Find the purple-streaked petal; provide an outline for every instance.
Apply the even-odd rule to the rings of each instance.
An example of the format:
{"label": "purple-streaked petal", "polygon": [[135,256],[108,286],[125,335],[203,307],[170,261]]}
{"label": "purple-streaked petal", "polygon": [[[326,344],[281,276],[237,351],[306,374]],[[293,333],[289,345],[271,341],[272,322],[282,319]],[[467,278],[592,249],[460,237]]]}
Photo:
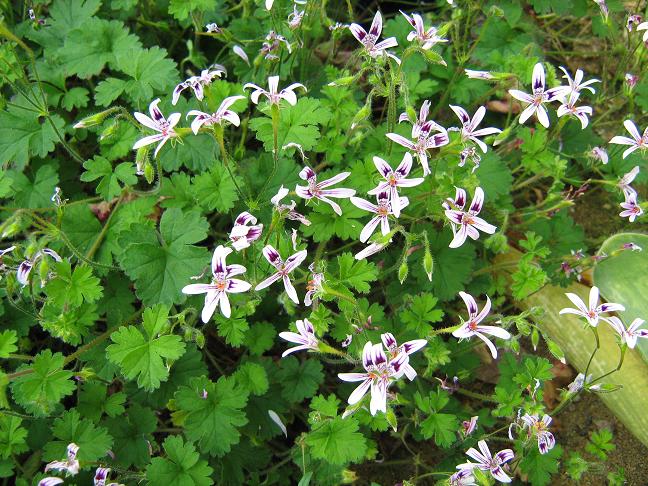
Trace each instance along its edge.
{"label": "purple-streaked petal", "polygon": [[640,142],[642,137],[641,136],[637,127],[632,120],[625,120],[624,122],[624,126],[628,132],[629,132],[636,142]]}
{"label": "purple-streaked petal", "polygon": [[341,173],[330,178],[320,182],[318,185],[321,188],[325,188],[336,184],[344,180],[350,176],[352,174],[349,172],[341,172]]}
{"label": "purple-streaked petal", "polygon": [[459,106],[451,105],[449,105],[451,109],[452,109],[459,119],[463,126],[468,125],[470,122],[470,117],[466,110]]}
{"label": "purple-streaked petal", "polygon": [[238,279],[229,279],[226,290],[227,293],[240,293],[248,291],[251,287],[251,284],[242,280]]}
{"label": "purple-streaked petal", "polygon": [[[373,381],[369,379],[365,379],[351,394],[348,399],[348,404],[353,405],[357,403],[362,399],[369,389]],[[345,374],[339,374],[338,376],[343,379],[341,375]],[[352,373],[349,373],[345,375],[352,375]],[[344,380],[347,381],[352,381],[350,380]]]}
{"label": "purple-streaked petal", "polygon": [[280,253],[271,245],[267,245],[263,248],[262,252],[267,261],[273,265],[278,264],[281,260]]}
{"label": "purple-streaked petal", "polygon": [[373,213],[377,213],[379,208],[375,205],[361,198],[355,197],[351,197],[349,201],[357,207]]}
{"label": "purple-streaked petal", "polygon": [[369,34],[374,35],[376,38],[379,37],[382,31],[383,22],[381,12],[377,11],[374,17],[371,25],[369,30]]}
{"label": "purple-streaked petal", "polygon": [[379,216],[374,216],[363,228],[360,235],[359,240],[364,243],[371,237],[382,218]]}
{"label": "purple-streaked petal", "polygon": [[379,380],[372,382],[371,387],[371,392],[370,411],[373,416],[379,411],[386,413],[387,391],[387,386],[385,381],[379,379]]}
{"label": "purple-streaked petal", "polygon": [[534,67],[532,78],[532,90],[544,90],[545,86],[545,72],[542,63],[537,63]]}
{"label": "purple-streaked petal", "polygon": [[211,266],[212,273],[215,274],[225,273],[227,265],[226,264],[226,257],[233,251],[231,248],[227,248],[221,245],[219,245],[215,250],[212,257]]}
{"label": "purple-streaked petal", "polygon": [[398,134],[394,133],[387,133],[386,136],[393,141],[398,144],[411,150],[415,150],[415,144],[410,140]]}
{"label": "purple-streaked petal", "polygon": [[286,292],[289,297],[295,304],[299,304],[299,298],[297,294],[296,290],[292,284],[289,277],[286,275],[283,276],[283,281],[285,289]]}
{"label": "purple-streaked petal", "polygon": [[471,318],[477,316],[478,311],[478,307],[476,302],[474,298],[469,294],[460,290],[459,295],[465,303],[466,307]]}
{"label": "purple-streaked petal", "polygon": [[195,295],[209,292],[215,289],[214,287],[208,284],[191,284],[186,286],[181,290],[183,294],[191,295]]}
{"label": "purple-streaked petal", "polygon": [[280,273],[276,272],[278,273],[275,273],[258,284],[255,288],[256,291],[261,290],[266,288],[276,281],[280,279],[282,277]]}
{"label": "purple-streaked petal", "polygon": [[286,261],[284,265],[284,269],[288,272],[291,272],[304,261],[307,255],[307,250],[302,250],[290,256]]}
{"label": "purple-streaked petal", "polygon": [[356,382],[366,380],[368,377],[367,373],[339,373],[338,376],[342,381],[349,382]]}
{"label": "purple-streaked petal", "polygon": [[360,42],[362,43],[367,34],[367,33],[363,27],[358,24],[354,23],[352,23],[349,27],[349,29],[354,37]]}
{"label": "purple-streaked petal", "polygon": [[205,301],[201,316],[203,323],[207,323],[211,318],[218,304],[219,299],[221,292],[208,292],[205,298]]}
{"label": "purple-streaked petal", "polygon": [[533,103],[534,99],[531,95],[519,90],[517,90],[511,89],[510,91],[509,89],[509,94],[514,98],[520,101],[527,103]]}

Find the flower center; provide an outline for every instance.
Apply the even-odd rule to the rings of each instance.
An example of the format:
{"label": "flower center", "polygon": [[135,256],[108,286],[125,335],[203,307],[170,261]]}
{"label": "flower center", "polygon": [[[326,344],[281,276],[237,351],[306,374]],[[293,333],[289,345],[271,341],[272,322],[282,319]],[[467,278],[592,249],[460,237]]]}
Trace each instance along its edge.
{"label": "flower center", "polygon": [[388,203],[380,203],[377,210],[377,214],[382,217],[387,217],[389,213],[389,210]]}

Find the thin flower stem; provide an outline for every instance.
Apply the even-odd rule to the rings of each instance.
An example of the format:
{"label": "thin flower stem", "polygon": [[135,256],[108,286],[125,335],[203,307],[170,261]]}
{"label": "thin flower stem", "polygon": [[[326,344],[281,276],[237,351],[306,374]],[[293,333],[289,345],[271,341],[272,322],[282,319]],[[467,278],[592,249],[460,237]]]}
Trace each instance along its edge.
{"label": "thin flower stem", "polygon": [[86,259],[91,260],[100,247],[106,235],[111,223],[112,218],[121,204],[126,193],[126,191],[122,191],[115,205],[112,209],[108,218],[103,227],[101,231],[88,251],[86,252],[85,257]]}
{"label": "thin flower stem", "polygon": [[591,329],[594,334],[596,341],[596,347],[592,353],[590,357],[584,373],[585,377],[585,380],[587,380],[587,374],[588,372],[593,359],[600,346],[600,342],[598,332],[596,328],[590,326]]}
{"label": "thin flower stem", "polygon": [[221,155],[223,159],[223,163],[229,174],[231,179],[233,182],[241,200],[245,200],[244,195],[229,165],[229,155],[225,147],[224,138],[224,131],[222,125],[215,125],[213,130],[221,151]]}
{"label": "thin flower stem", "polygon": [[429,333],[434,336],[436,335],[443,334],[447,334],[451,333],[457,329],[459,327],[456,325],[452,326],[450,326],[445,328],[437,329],[434,330]]}
{"label": "thin flower stem", "polygon": [[498,403],[498,401],[487,395],[475,392],[462,388],[456,388],[456,392],[468,397],[477,399],[488,402],[494,403]]}
{"label": "thin flower stem", "polygon": [[627,349],[627,345],[623,345],[622,347],[621,345],[621,352],[620,356],[619,363],[616,368],[604,374],[590,382],[590,386],[598,381],[599,381],[616,372],[620,370],[623,364],[625,355]]}

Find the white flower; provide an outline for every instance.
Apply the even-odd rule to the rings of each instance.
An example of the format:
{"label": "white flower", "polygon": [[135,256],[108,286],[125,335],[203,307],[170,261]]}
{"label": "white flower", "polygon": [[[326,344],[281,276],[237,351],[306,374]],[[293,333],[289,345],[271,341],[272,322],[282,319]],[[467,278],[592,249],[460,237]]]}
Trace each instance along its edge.
{"label": "white flower", "polygon": [[636,30],[638,31],[642,30],[646,30],[646,31],[643,35],[642,41],[643,40],[644,42],[648,42],[648,22],[643,22],[637,26]]}
{"label": "white flower", "polygon": [[464,292],[459,292],[460,297],[463,299],[468,311],[469,316],[467,321],[463,322],[461,326],[451,334],[460,339],[468,339],[473,336],[476,336],[484,342],[488,347],[494,359],[497,359],[497,350],[494,345],[484,334],[492,335],[504,339],[510,339],[511,336],[509,332],[499,327],[481,325],[480,322],[486,318],[491,308],[491,302],[488,296],[486,296],[487,301],[480,313],[476,302],[472,296]]}
{"label": "white flower", "polygon": [[636,192],[630,185],[634,180],[640,171],[640,166],[635,166],[619,180],[617,186],[625,192],[629,192],[636,193]]}
{"label": "white flower", "polygon": [[386,414],[387,390],[391,383],[401,377],[404,373],[402,365],[407,361],[407,355],[401,352],[395,360],[388,360],[380,343],[373,345],[370,341],[365,344],[363,351],[363,365],[366,371],[365,373],[339,373],[338,376],[341,380],[348,382],[362,382],[351,394],[348,399],[348,404],[353,405],[359,402],[369,390],[371,390],[370,413],[374,416],[378,410]]}
{"label": "white flower", "polygon": [[412,168],[413,159],[410,153],[406,153],[398,167],[394,170],[386,161],[379,157],[375,156],[373,158],[374,163],[378,171],[385,180],[380,182],[377,187],[369,191],[368,194],[373,195],[377,195],[382,192],[389,192],[389,200],[398,202],[392,206],[394,212],[394,216],[398,218],[400,215],[401,204],[399,201],[398,187],[413,187],[419,185],[424,182],[424,178],[407,178]]}
{"label": "white flower", "polygon": [[[449,139],[448,134],[445,128],[432,121],[428,121],[422,125],[417,135],[413,135],[414,141],[410,140],[396,133],[387,133],[386,136],[393,141],[413,152],[418,158],[423,168],[423,175],[425,176],[431,173],[429,168],[427,151],[431,149],[440,147],[449,144]],[[432,130],[439,132],[434,134],[431,133]]]}
{"label": "white flower", "polygon": [[476,143],[485,154],[487,151],[487,145],[477,137],[482,137],[499,133],[501,133],[501,130],[497,128],[491,127],[476,130],[477,126],[480,124],[484,117],[487,109],[483,106],[479,107],[471,120],[469,115],[462,107],[450,105],[450,107],[455,113],[461,122],[462,123],[461,134],[462,141],[470,140]]}
{"label": "white flower", "polygon": [[648,127],[644,130],[643,135],[640,135],[638,128],[630,119],[623,122],[625,127],[632,137],[632,138],[621,136],[616,136],[611,139],[609,143],[625,145],[631,146],[623,152],[623,157],[624,159],[633,152],[639,149],[644,150],[648,148]]}
{"label": "white flower", "polygon": [[502,465],[514,458],[514,452],[510,449],[505,449],[500,451],[493,456],[490,451],[487,444],[484,440],[479,440],[478,445],[480,452],[473,448],[469,449],[466,454],[477,461],[477,463],[470,462],[458,465],[456,469],[465,470],[471,470],[475,468],[485,471],[490,471],[491,475],[497,480],[504,483],[509,483],[513,480],[504,472]]}
{"label": "white flower", "polygon": [[325,189],[342,181],[352,174],[349,172],[343,172],[333,177],[317,183],[317,175],[310,167],[306,166],[299,173],[300,178],[308,182],[308,187],[297,185],[295,190],[297,195],[307,200],[313,199],[317,199],[330,205],[336,214],[342,215],[342,211],[339,205],[329,198],[348,198],[355,195],[356,191],[352,189],[339,188],[331,189]]}
{"label": "white flower", "polygon": [[532,78],[532,95],[518,90],[509,90],[510,95],[516,99],[529,104],[521,113],[519,119],[519,123],[522,124],[530,117],[535,114],[538,120],[545,128],[549,128],[549,120],[547,112],[544,106],[544,103],[557,100],[564,96],[566,87],[562,86],[546,90],[545,73],[542,63],[537,63],[534,68]]}
{"label": "white flower", "polygon": [[411,382],[417,375],[417,373],[409,363],[409,355],[423,348],[427,343],[427,339],[420,339],[408,341],[400,345],[399,346],[393,334],[389,333],[381,333],[381,339],[390,356],[390,360],[396,360],[400,354],[405,354],[407,358],[402,365],[403,372]]}
{"label": "white flower", "polygon": [[322,284],[324,280],[324,274],[315,271],[313,262],[308,268],[311,272],[311,278],[308,280],[306,288],[307,292],[304,298],[304,304],[308,306],[312,304],[314,298],[318,293],[322,291]]}
{"label": "white flower", "polygon": [[300,83],[294,83],[278,92],[279,76],[272,76],[268,78],[269,90],[266,90],[252,83],[247,83],[244,85],[244,89],[250,88],[254,89],[250,97],[251,101],[255,104],[258,104],[260,95],[265,96],[271,104],[279,105],[281,99],[285,99],[289,104],[293,106],[297,104],[297,98],[294,90],[297,88],[301,88],[306,92],[306,87]]}
{"label": "white flower", "polygon": [[149,107],[150,117],[142,113],[136,112],[134,114],[135,118],[143,125],[159,133],[145,137],[139,140],[134,144],[133,149],[135,150],[153,143],[160,142],[155,150],[154,155],[155,158],[163,145],[170,139],[177,136],[176,132],[173,129],[180,119],[181,113],[172,113],[167,120],[157,106],[161,100],[158,98],[151,103]]}
{"label": "white flower", "polygon": [[468,78],[474,79],[491,80],[495,78],[491,73],[487,71],[482,71],[476,70],[464,69],[465,73]]}
{"label": "white flower", "polygon": [[203,125],[212,126],[215,124],[223,125],[226,120],[234,126],[239,126],[240,122],[239,116],[228,108],[237,101],[246,98],[243,96],[232,96],[224,99],[215,113],[210,114],[197,110],[192,110],[188,112],[187,117],[191,116],[195,117],[191,124],[191,128],[194,134],[198,134],[198,132]]}
{"label": "white flower", "polygon": [[215,23],[210,23],[205,26],[206,30],[207,33],[218,34],[222,33],[222,31],[220,27]]}
{"label": "white flower", "polygon": [[599,288],[595,286],[590,289],[589,298],[589,306],[585,305],[584,301],[577,295],[573,293],[567,293],[565,294],[576,307],[576,309],[572,308],[564,308],[558,313],[563,314],[572,314],[584,317],[591,326],[595,327],[598,325],[600,314],[609,312],[620,311],[624,311],[625,309],[624,305],[613,303],[605,303],[598,306],[599,296]]}
{"label": "white flower", "polygon": [[376,12],[368,33],[363,27],[356,23],[352,23],[349,28],[354,37],[363,45],[368,55],[373,58],[386,55],[393,58],[400,65],[400,60],[386,51],[386,49],[397,46],[398,44],[395,37],[391,37],[379,42],[377,42],[382,32],[382,17],[380,12]]}
{"label": "white flower", "polygon": [[643,215],[643,210],[637,202],[637,194],[634,190],[624,191],[625,201],[619,204],[624,209],[618,216],[624,217],[628,217],[630,223],[634,222],[637,217]]}
{"label": "white flower", "polygon": [[[32,259],[25,259],[19,266],[16,273],[16,279],[22,286],[26,286],[28,284],[30,272],[39,259],[41,259],[45,256],[48,256],[58,262],[62,262],[62,259],[57,252],[49,248],[44,248],[37,252]],[[1,252],[0,257],[16,248],[13,246]]]}
{"label": "white flower", "polygon": [[568,72],[563,66],[558,67],[564,72],[563,78],[568,80],[569,87],[569,91],[565,90],[566,93],[570,92],[573,93],[580,93],[580,91],[584,89],[589,90],[593,94],[595,93],[595,89],[590,86],[592,84],[601,81],[597,79],[592,79],[585,82],[582,82],[584,75],[583,71],[581,69],[577,69],[574,78],[572,79]]}
{"label": "white flower", "polygon": [[427,50],[431,49],[435,44],[439,43],[448,42],[448,40],[444,39],[437,35],[437,30],[435,27],[431,27],[426,31],[424,25],[421,15],[415,13],[410,16],[404,12],[400,11],[401,14],[406,18],[408,22],[415,30],[409,33],[408,32],[407,40],[411,42],[415,40],[420,43],[422,49]]}
{"label": "white flower", "polygon": [[480,212],[483,206],[484,200],[484,192],[480,187],[476,187],[472,202],[468,211],[463,211],[467,201],[465,189],[456,188],[455,200],[449,198],[443,203],[446,217],[451,221],[454,237],[449,246],[451,248],[456,248],[461,246],[465,241],[467,236],[476,241],[479,237],[479,231],[490,234],[494,234],[497,228],[477,216]]}
{"label": "white flower", "polygon": [[[374,232],[379,223],[381,226],[381,231],[383,235],[387,235],[390,231],[389,220],[389,215],[395,215],[396,210],[399,212],[410,203],[408,197],[400,197],[396,200],[390,201],[388,191],[382,191],[377,196],[377,205],[371,203],[363,199],[356,197],[351,197],[350,202],[360,209],[363,209],[376,214],[365,226],[361,232],[359,240],[364,244]],[[398,206],[398,209],[394,209]]]}
{"label": "white flower", "polygon": [[520,418],[524,424],[524,428],[528,429],[530,434],[535,435],[537,439],[538,447],[540,453],[545,454],[555,446],[555,439],[552,433],[547,430],[553,418],[545,414],[541,419],[536,415],[526,414]]}
{"label": "white flower", "polygon": [[275,196],[271,198],[271,202],[280,215],[290,220],[298,221],[305,225],[309,226],[311,223],[306,217],[296,211],[295,210],[296,203],[292,199],[290,204],[281,204],[280,202],[290,191],[282,185]]}
{"label": "white flower", "polygon": [[461,432],[464,438],[468,437],[469,436],[476,430],[477,426],[478,416],[473,416],[470,420],[466,420],[462,422],[462,427]]}
{"label": "white flower", "polygon": [[576,91],[572,91],[568,97],[564,99],[562,103],[557,110],[557,115],[559,118],[566,115],[573,116],[579,119],[581,123],[582,129],[586,128],[589,122],[588,115],[591,116],[593,111],[591,106],[582,106],[578,107],[574,105],[578,101],[579,93]]}
{"label": "white flower", "polygon": [[609,158],[607,151],[603,148],[599,147],[595,147],[591,150],[590,155],[596,160],[597,160],[601,161],[604,165],[608,163],[609,159]]}
{"label": "white flower", "polygon": [[294,30],[299,27],[303,19],[305,12],[304,10],[300,11],[297,9],[297,5],[293,5],[293,11],[288,17],[288,22],[289,28]]}
{"label": "white flower", "polygon": [[280,332],[278,336],[287,341],[298,344],[298,346],[288,349],[282,353],[282,358],[294,352],[302,350],[318,350],[319,342],[314,333],[314,328],[312,324],[308,319],[296,320],[296,326],[299,333],[289,332]]}
{"label": "white flower", "polygon": [[252,242],[256,241],[261,235],[263,228],[263,224],[256,225],[258,219],[248,212],[243,212],[237,216],[235,223],[230,233],[229,237],[233,247],[237,251],[248,248]]}
{"label": "white flower", "polygon": [[180,95],[185,89],[190,88],[193,90],[195,96],[198,100],[202,100],[204,97],[204,87],[210,84],[213,80],[215,78],[219,77],[226,72],[224,67],[219,65],[214,65],[207,69],[201,71],[200,76],[192,76],[183,82],[177,85],[174,90],[172,96],[172,105],[176,105],[180,97]]}
{"label": "white flower", "polygon": [[638,338],[648,338],[648,330],[644,329],[639,330],[638,328],[642,326],[645,322],[643,319],[638,318],[634,319],[628,328],[626,329],[622,321],[617,316],[610,316],[612,317],[604,318],[621,337],[621,342],[627,344],[628,348],[632,349],[636,346]]}
{"label": "white flower", "polygon": [[220,245],[213,252],[211,267],[213,279],[211,284],[192,284],[185,286],[182,290],[183,293],[191,295],[206,293],[204,306],[201,317],[203,322],[207,323],[212,316],[217,306],[220,305],[221,313],[228,319],[231,315],[231,307],[227,293],[239,293],[248,291],[251,287],[249,283],[232,277],[242,274],[246,272],[246,268],[239,264],[226,265],[226,258],[233,250]]}
{"label": "white flower", "polygon": [[294,303],[299,304],[299,300],[296,291],[288,275],[303,262],[307,255],[307,250],[302,250],[292,255],[284,262],[277,250],[270,245],[266,245],[263,250],[263,254],[270,264],[275,267],[276,272],[257,285],[255,288],[256,291],[266,288],[276,281],[282,279],[287,294]]}
{"label": "white flower", "polygon": [[66,471],[70,475],[74,475],[78,474],[80,465],[78,460],[76,459],[79,448],[75,443],[70,443],[67,447],[67,459],[64,461],[54,461],[47,464],[44,470],[46,472],[51,470]]}

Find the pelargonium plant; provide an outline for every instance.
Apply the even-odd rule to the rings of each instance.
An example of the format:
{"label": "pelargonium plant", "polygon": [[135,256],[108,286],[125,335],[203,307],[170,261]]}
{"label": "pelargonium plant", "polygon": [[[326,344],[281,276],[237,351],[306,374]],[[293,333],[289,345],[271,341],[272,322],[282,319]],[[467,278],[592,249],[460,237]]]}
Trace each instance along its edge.
{"label": "pelargonium plant", "polygon": [[[644,484],[623,461],[638,454],[611,456],[613,434],[582,414],[585,405],[600,409],[598,394],[625,425],[646,445],[643,401],[619,406],[614,397],[633,392],[648,396],[640,377],[648,348],[644,281],[624,294],[620,281],[599,283],[602,270],[629,257],[643,263],[648,164],[648,57],[646,5],[585,0],[500,2],[469,0],[410,4],[276,0],[235,2],[50,0],[30,3],[4,2],[1,10],[0,199],[0,476],[6,484],[180,485],[424,485],[561,484],[566,477],[580,484]],[[626,229],[634,233],[611,249],[596,250],[612,233]]]}

